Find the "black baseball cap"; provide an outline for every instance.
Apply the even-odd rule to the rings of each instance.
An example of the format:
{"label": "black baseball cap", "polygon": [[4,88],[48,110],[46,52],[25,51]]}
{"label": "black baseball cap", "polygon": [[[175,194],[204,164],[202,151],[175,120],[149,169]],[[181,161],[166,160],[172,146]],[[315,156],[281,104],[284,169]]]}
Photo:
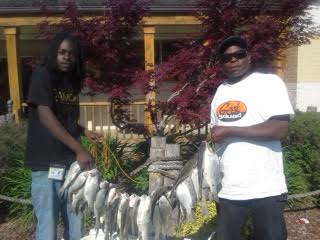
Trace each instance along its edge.
{"label": "black baseball cap", "polygon": [[248,46],[246,41],[242,38],[239,36],[230,36],[222,41],[218,47],[217,50],[218,55],[219,55],[223,54],[226,49],[231,46],[237,46],[243,49],[247,50]]}

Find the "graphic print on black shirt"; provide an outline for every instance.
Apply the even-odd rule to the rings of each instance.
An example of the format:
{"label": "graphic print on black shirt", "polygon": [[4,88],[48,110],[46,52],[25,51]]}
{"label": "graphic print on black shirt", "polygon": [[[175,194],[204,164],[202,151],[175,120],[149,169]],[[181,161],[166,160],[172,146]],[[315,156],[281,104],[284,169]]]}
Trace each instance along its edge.
{"label": "graphic print on black shirt", "polygon": [[69,133],[76,138],[78,138],[78,130],[79,108],[79,97],[77,93],[73,88],[71,83],[66,79],[58,79],[59,82],[55,84],[52,80],[54,86],[52,87],[53,103],[52,109],[60,123],[64,126]]}

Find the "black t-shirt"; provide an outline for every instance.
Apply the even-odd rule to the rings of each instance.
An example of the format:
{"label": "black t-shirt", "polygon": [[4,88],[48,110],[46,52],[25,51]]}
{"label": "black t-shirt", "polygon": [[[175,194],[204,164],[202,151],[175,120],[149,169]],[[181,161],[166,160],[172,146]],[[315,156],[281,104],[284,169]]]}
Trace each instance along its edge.
{"label": "black t-shirt", "polygon": [[79,112],[79,100],[78,93],[72,85],[70,80],[62,76],[50,76],[45,67],[38,67],[32,74],[28,98],[29,112],[28,121],[29,119],[25,161],[25,166],[35,171],[38,170],[48,170],[50,163],[63,164],[68,167],[75,159],[75,153],[52,135],[46,127],[42,125],[39,119],[37,108],[38,105],[48,106],[53,112],[58,120],[67,131],[74,137],[78,139],[80,135],[80,130],[78,126]]}

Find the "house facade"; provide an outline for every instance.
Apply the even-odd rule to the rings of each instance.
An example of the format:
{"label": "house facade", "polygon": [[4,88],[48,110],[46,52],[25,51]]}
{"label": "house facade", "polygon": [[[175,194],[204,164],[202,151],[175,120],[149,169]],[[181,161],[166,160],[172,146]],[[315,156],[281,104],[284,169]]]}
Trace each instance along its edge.
{"label": "house facade", "polygon": [[[0,111],[5,111],[6,101],[11,98],[13,102],[13,111],[18,121],[21,112],[23,104],[26,100],[28,88],[28,82],[31,74],[30,63],[40,61],[46,54],[48,44],[46,40],[37,38],[37,24],[45,20],[39,3],[45,3],[48,9],[54,14],[48,18],[49,21],[59,21],[62,17],[65,7],[65,1],[61,0],[50,0],[37,2],[25,0],[0,0],[0,84],[1,88]],[[150,7],[150,14],[142,20],[143,24],[139,30],[135,40],[141,49],[141,65],[145,64],[145,69],[150,69],[157,63],[161,62],[170,52],[170,47],[174,41],[190,38],[191,34],[198,31],[200,24],[197,18],[194,17],[194,7],[192,1],[185,0],[181,1],[155,0]],[[86,125],[91,124],[94,129],[99,126],[100,130],[106,126],[110,127],[111,123],[108,112],[110,107],[106,100],[106,96],[100,95],[93,97],[83,95],[81,98],[81,110],[82,120]],[[75,0],[76,3],[83,16],[99,15],[106,11],[103,4],[105,0]],[[131,107],[135,113],[135,117],[138,121],[147,123],[151,119],[143,110],[145,100],[150,98],[155,99],[155,94],[151,93],[147,96],[133,90],[134,94],[139,102]]]}
{"label": "house facade", "polygon": [[[297,47],[293,47],[287,50],[284,72],[284,78],[287,84],[292,103],[295,108],[301,111],[311,111],[320,110],[320,98],[319,94],[320,90],[320,63],[319,59],[320,49],[320,39],[312,39],[310,44]],[[316,3],[312,8],[310,12],[314,19],[316,25],[320,26],[320,3]]]}

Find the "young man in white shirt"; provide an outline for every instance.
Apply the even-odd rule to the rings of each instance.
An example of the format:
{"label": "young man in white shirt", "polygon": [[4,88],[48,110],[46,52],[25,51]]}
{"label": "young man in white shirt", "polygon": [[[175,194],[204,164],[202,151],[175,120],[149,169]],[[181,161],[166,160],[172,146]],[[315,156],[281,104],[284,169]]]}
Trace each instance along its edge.
{"label": "young man in white shirt", "polygon": [[255,240],[286,240],[286,229],[283,211],[285,206],[287,189],[283,169],[283,160],[280,140],[287,135],[290,116],[294,114],[284,82],[277,75],[260,73],[253,70],[251,66],[251,60],[246,41],[237,36],[231,36],[223,41],[218,48],[218,55],[220,63],[227,78],[218,88],[211,105],[211,138],[217,145],[219,159],[222,178],[221,183],[222,187],[218,194],[219,200],[217,236],[218,240],[241,240],[241,228],[250,214],[253,221]]}

